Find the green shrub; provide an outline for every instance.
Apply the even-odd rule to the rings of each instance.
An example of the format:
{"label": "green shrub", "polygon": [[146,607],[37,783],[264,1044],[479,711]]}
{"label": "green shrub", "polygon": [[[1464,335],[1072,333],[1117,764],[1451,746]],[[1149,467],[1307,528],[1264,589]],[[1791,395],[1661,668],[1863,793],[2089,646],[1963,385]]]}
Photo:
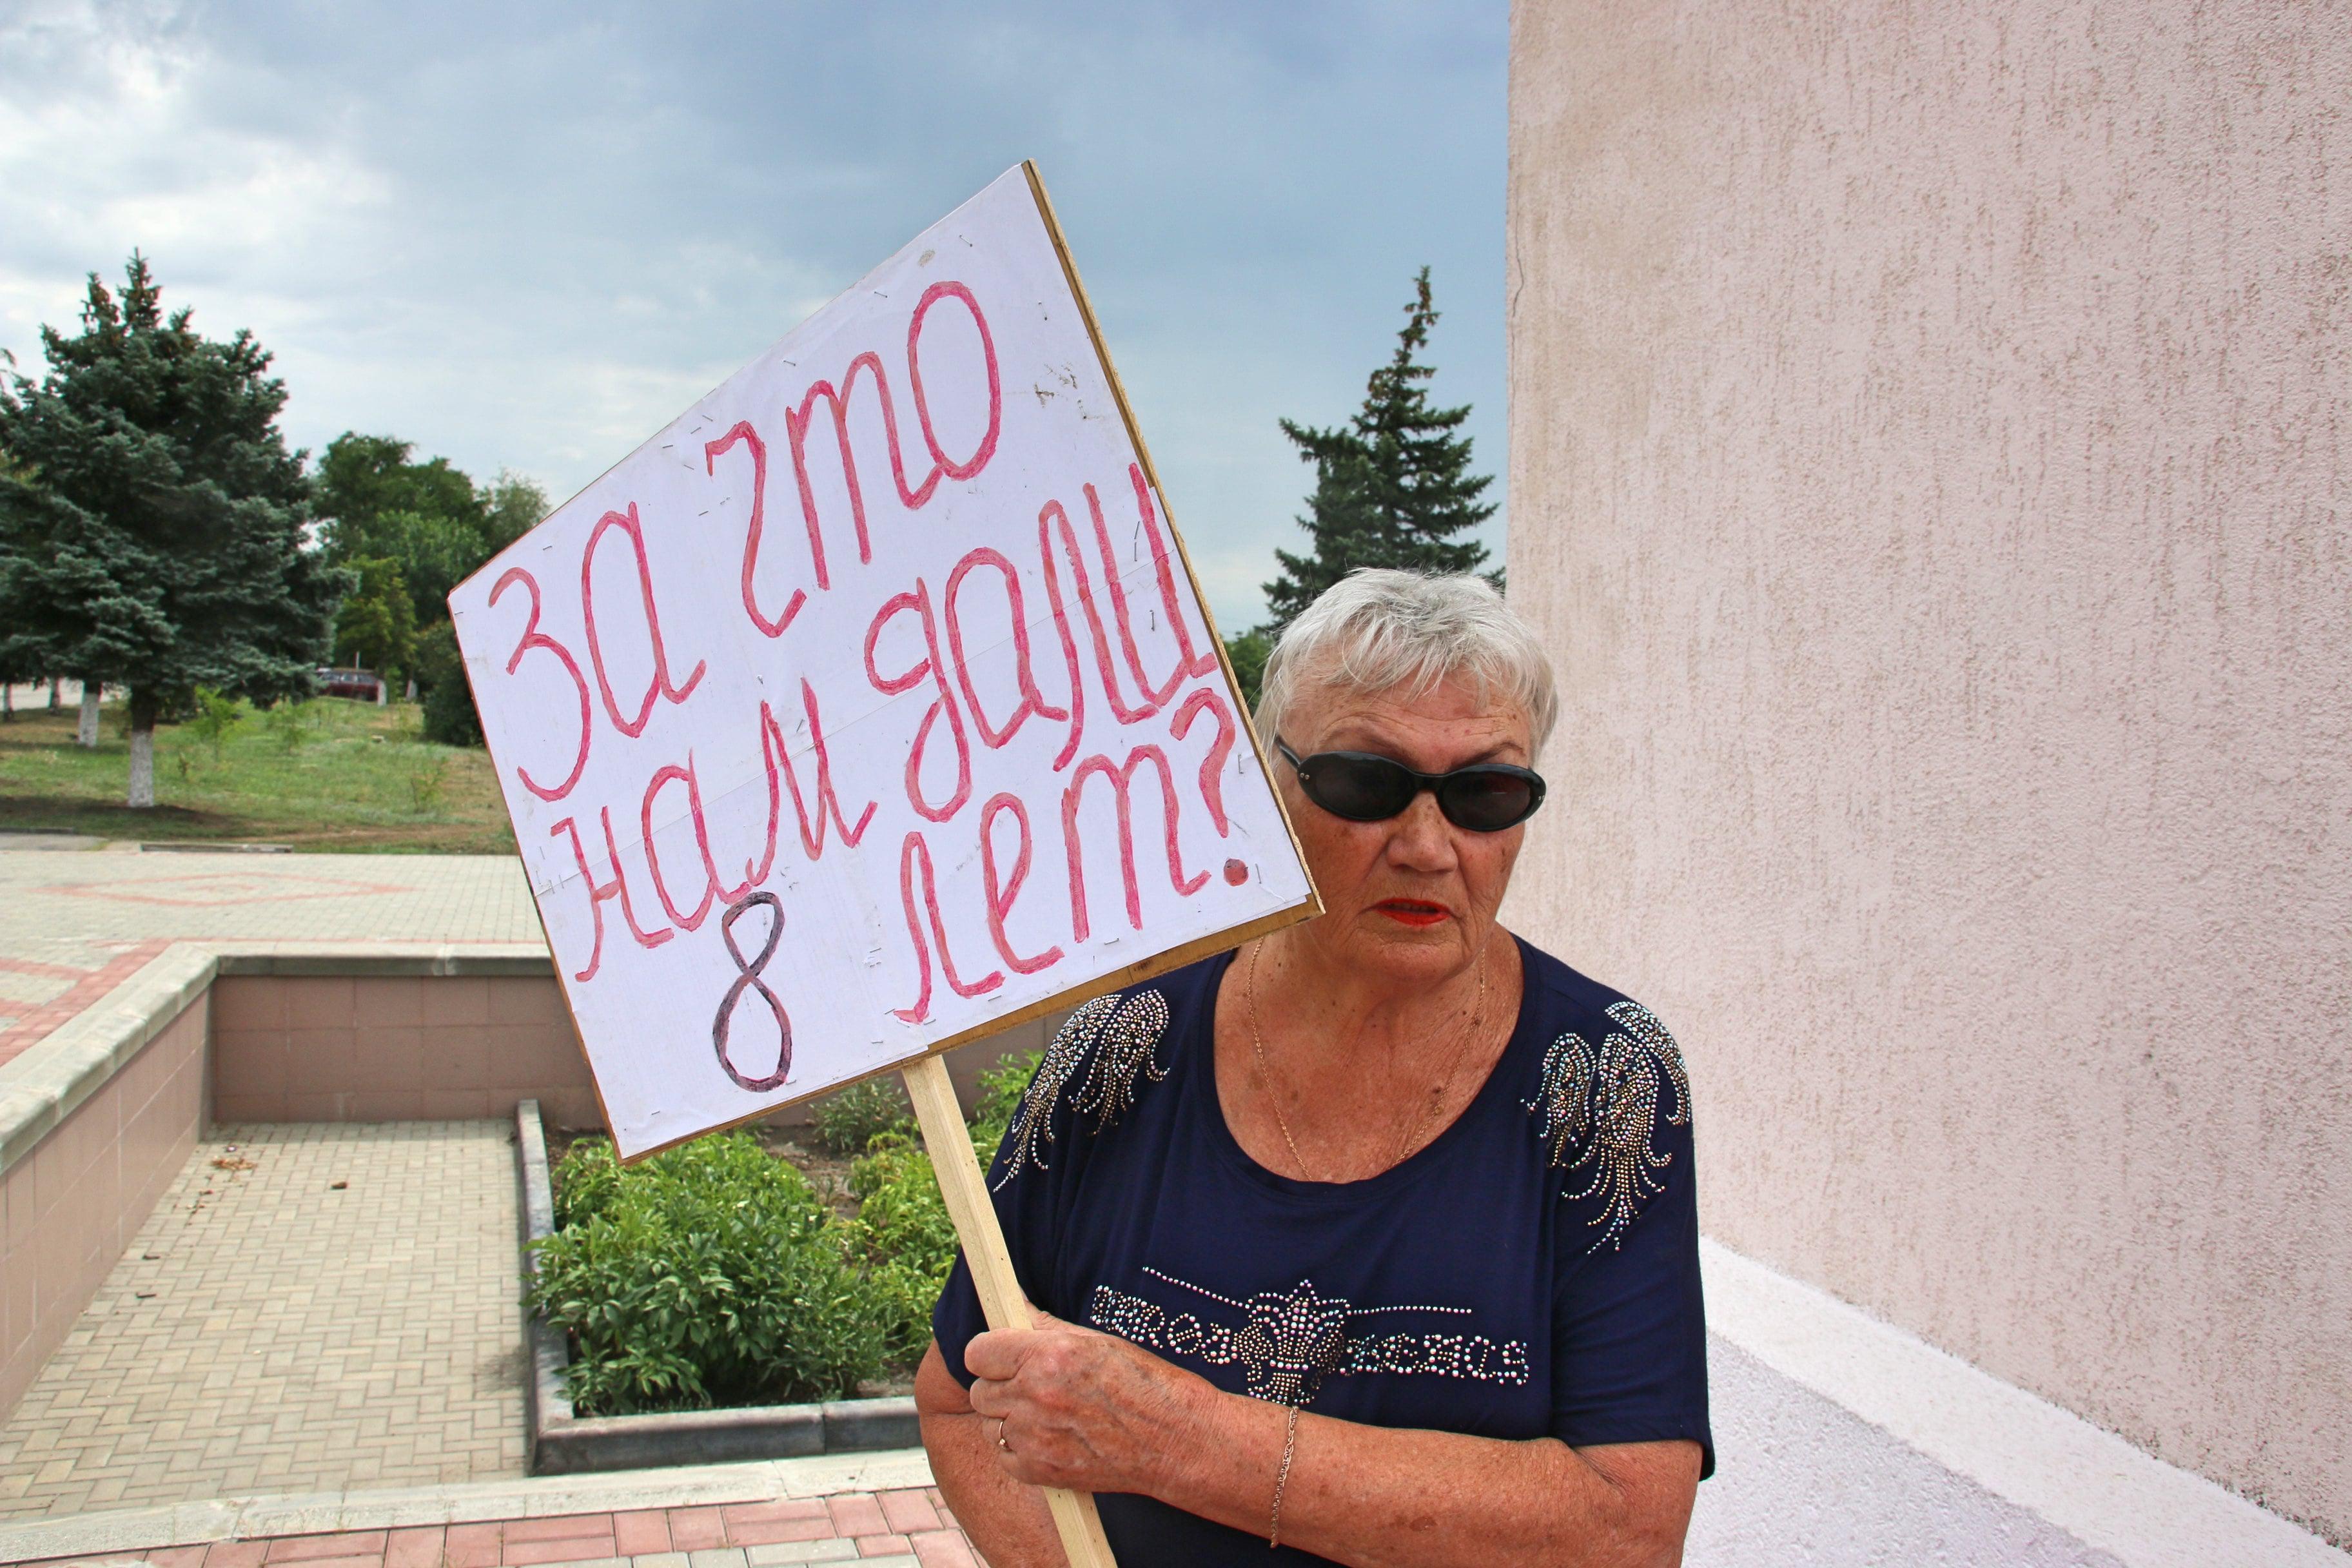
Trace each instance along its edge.
{"label": "green shrub", "polygon": [[988,1163],[1043,1060],[1043,1051],[1004,1058],[997,1066],[981,1072],[978,1082],[979,1093],[971,1119],[975,1146],[983,1165]]}
{"label": "green shrub", "polygon": [[[843,1227],[853,1251],[867,1268],[872,1302],[886,1323],[892,1359],[908,1362],[920,1355],[929,1340],[931,1311],[954,1261],[959,1243],[927,1152],[902,1131],[876,1137],[866,1153],[852,1162],[849,1186],[860,1204],[856,1217]],[[992,1162],[1010,1120],[1036,1069],[1042,1052],[1009,1059],[982,1074],[971,1127],[976,1154],[983,1169]]]}
{"label": "green shrub", "polygon": [[614,1157],[609,1142],[598,1136],[577,1141],[553,1170],[552,1220],[558,1231],[584,1224],[614,1210],[628,1174]]}
{"label": "green shrub", "polygon": [[425,691],[423,700],[423,738],[436,743],[455,747],[478,747],[484,743],[481,725],[469,687],[462,678],[439,683]]}
{"label": "green shrub", "polygon": [[[742,1133],[713,1134],[624,1171],[602,1138],[578,1142],[555,1170],[555,1236],[539,1247],[540,1278],[529,1303],[572,1334],[571,1394],[579,1408],[592,1414],[841,1397],[887,1364],[910,1364],[928,1345],[931,1311],[959,1245],[926,1152],[915,1139],[901,1100],[868,1094],[863,1099],[889,1106],[888,1124],[862,1134],[848,1183],[860,1205],[854,1219],[835,1221],[804,1175]],[[981,1163],[989,1163],[1041,1059],[1033,1052],[982,1073],[971,1133]],[[834,1097],[836,1103],[869,1088],[896,1089],[884,1079]]]}
{"label": "green shrub", "polygon": [[837,1399],[881,1371],[891,1332],[819,1196],[803,1175],[742,1133],[708,1136],[623,1171],[602,1139],[576,1144],[557,1171],[561,1230],[539,1245],[539,1277],[528,1300],[572,1339],[570,1395],[584,1414]]}
{"label": "green shrub", "polygon": [[452,626],[442,620],[417,637],[415,658],[415,671],[422,695],[422,735],[426,740],[447,746],[482,746],[482,730]]}
{"label": "green shrub", "polygon": [[310,731],[314,721],[307,710],[310,704],[289,700],[278,701],[266,710],[263,721],[266,730],[284,752],[290,753],[300,749],[310,738]]}
{"label": "green shrub", "polygon": [[439,807],[446,795],[448,759],[446,753],[437,753],[412,761],[407,770],[406,779],[414,809],[420,815],[432,812]]}
{"label": "green shrub", "polygon": [[189,731],[210,746],[215,760],[219,760],[227,736],[241,725],[247,713],[247,704],[241,700],[229,697],[212,688],[199,685],[194,689],[195,715],[186,723]]}
{"label": "green shrub", "polygon": [[866,1079],[818,1101],[812,1107],[811,1139],[817,1147],[836,1154],[854,1155],[865,1151],[875,1137],[887,1133],[904,1133],[912,1127],[912,1119],[902,1087],[893,1075]]}
{"label": "green shrub", "polygon": [[890,1358],[903,1363],[919,1356],[929,1341],[931,1310],[957,1253],[957,1237],[939,1193],[929,1155],[905,1133],[877,1135],[868,1152],[853,1162],[849,1187],[860,1202],[857,1215],[844,1226],[845,1239],[868,1275],[870,1302],[884,1325]]}

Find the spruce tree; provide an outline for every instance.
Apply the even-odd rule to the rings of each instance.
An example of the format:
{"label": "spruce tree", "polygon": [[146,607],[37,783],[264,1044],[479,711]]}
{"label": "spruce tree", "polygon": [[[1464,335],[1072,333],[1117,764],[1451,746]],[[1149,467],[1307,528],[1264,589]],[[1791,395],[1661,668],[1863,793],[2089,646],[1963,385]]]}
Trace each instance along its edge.
{"label": "spruce tree", "polygon": [[[51,668],[47,646],[29,626],[25,596],[28,587],[12,568],[5,528],[0,526],[0,689],[22,680],[44,677]],[[0,447],[0,482],[14,478],[29,484],[33,475],[11,460],[4,446]],[[0,719],[13,719],[13,700],[0,707]],[[13,363],[13,358],[0,349],[0,364]],[[54,685],[51,692],[52,707],[57,698]]]}
{"label": "spruce tree", "polygon": [[1437,574],[1477,571],[1489,557],[1484,543],[1454,538],[1495,514],[1496,504],[1481,500],[1492,477],[1471,473],[1472,439],[1457,433],[1472,411],[1469,405],[1438,409],[1429,403],[1426,385],[1434,369],[1418,358],[1439,315],[1432,304],[1429,268],[1422,268],[1391,360],[1370,374],[1364,405],[1348,424],[1325,429],[1281,420],[1281,429],[1317,472],[1307,514],[1297,520],[1313,541],[1310,555],[1276,550],[1282,574],[1265,585],[1275,628],[1286,625],[1335,582],[1361,566],[1391,567]]}
{"label": "spruce tree", "polygon": [[0,394],[0,446],[18,471],[0,479],[0,566],[11,608],[49,667],[128,688],[131,736],[130,805],[153,805],[152,730],[160,715],[184,708],[198,684],[266,702],[310,692],[348,574],[302,547],[309,493],[301,453],[289,450],[276,422],[287,398],[282,383],[266,375],[272,357],[245,331],[225,342],[198,335],[184,307],[167,317],[147,261],[134,252],[119,300],[92,273],[77,336],[43,327],[47,373],[38,384],[19,374]]}

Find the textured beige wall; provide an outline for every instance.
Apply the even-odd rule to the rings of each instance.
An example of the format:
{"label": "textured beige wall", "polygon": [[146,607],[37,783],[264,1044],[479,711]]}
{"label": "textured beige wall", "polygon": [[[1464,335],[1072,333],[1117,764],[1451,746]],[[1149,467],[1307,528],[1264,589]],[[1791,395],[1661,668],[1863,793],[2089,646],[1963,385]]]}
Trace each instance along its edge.
{"label": "textured beige wall", "polygon": [[201,1002],[186,1007],[24,1157],[0,1173],[0,1418],[13,1408],[186,1162],[202,1121],[205,1093],[206,1010]]}
{"label": "textured beige wall", "polygon": [[1518,5],[1510,83],[1511,587],[1545,625],[1568,683],[1547,808],[1519,873],[1513,914],[1531,936],[1654,1006],[1686,1041],[1697,1083],[1706,1225],[1716,1235],[2340,1539],[2352,1524],[2352,7],[2263,4],[1585,4]]}
{"label": "textured beige wall", "polygon": [[572,1128],[602,1124],[592,1080],[556,982],[551,975],[368,976],[223,975],[213,984],[213,1120],[219,1123],[510,1118],[519,1100],[537,1097],[550,1123]]}

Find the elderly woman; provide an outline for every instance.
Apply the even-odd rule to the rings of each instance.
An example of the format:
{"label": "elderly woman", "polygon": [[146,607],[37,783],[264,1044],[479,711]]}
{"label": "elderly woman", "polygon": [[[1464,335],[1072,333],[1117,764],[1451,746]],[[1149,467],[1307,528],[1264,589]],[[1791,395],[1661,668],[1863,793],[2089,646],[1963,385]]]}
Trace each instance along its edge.
{"label": "elderly woman", "polygon": [[1496,917],[1544,782],[1532,770],[1557,712],[1550,669],[1538,642],[1484,580],[1363,570],[1334,586],[1286,630],[1268,664],[1258,723],[1325,913],[1076,1011],[1050,1048],[989,1177],[1019,1278],[1044,1316],[1033,1332],[989,1332],[961,1262],[940,1300],[916,1391],[936,1479],[971,1536],[997,1568],[1063,1562],[1039,1486],[1093,1491],[1120,1564],[1643,1564],[1676,1563],[1697,1482],[1711,1468],[1688,1089],[1675,1044],[1646,1009],[1503,931]]}

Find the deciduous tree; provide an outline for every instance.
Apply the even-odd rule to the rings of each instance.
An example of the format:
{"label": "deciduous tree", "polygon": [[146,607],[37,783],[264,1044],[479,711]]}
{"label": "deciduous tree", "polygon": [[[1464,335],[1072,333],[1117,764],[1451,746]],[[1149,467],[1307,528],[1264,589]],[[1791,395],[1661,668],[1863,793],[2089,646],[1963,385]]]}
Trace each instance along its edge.
{"label": "deciduous tree", "polygon": [[543,520],[551,509],[546,491],[531,480],[510,470],[504,470],[483,494],[486,507],[485,542],[489,554],[498,552]]}
{"label": "deciduous tree", "polygon": [[394,562],[410,593],[415,626],[427,627],[445,618],[449,590],[545,515],[549,502],[537,485],[509,471],[480,489],[444,457],[415,461],[413,444],[392,437],[346,433],[329,444],[319,466],[316,500],[321,543],[331,560],[348,564],[373,557]]}
{"label": "deciduous tree", "polygon": [[402,680],[413,674],[415,624],[411,595],[398,563],[384,557],[362,557],[346,563],[358,575],[358,587],[343,601],[337,618],[335,638],[337,658],[375,670],[395,693]]}
{"label": "deciduous tree", "polygon": [[315,499],[321,543],[338,561],[370,556],[399,558],[394,546],[405,527],[397,518],[415,517],[445,520],[478,532],[486,511],[470,479],[443,458],[413,461],[414,444],[393,437],[345,433],[329,443],[318,465]]}

